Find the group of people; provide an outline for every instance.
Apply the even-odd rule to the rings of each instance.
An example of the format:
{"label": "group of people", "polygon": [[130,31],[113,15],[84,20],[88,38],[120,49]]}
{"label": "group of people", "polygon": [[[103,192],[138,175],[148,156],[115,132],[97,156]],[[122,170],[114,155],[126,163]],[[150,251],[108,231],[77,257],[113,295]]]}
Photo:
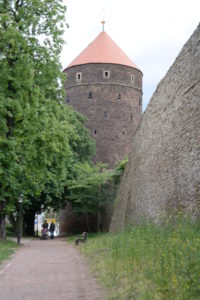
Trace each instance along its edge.
{"label": "group of people", "polygon": [[48,235],[48,230],[50,233],[50,238],[52,239],[54,238],[55,224],[52,220],[52,223],[51,221],[50,228],[48,223],[47,221],[46,219],[42,225],[42,236],[47,235]]}

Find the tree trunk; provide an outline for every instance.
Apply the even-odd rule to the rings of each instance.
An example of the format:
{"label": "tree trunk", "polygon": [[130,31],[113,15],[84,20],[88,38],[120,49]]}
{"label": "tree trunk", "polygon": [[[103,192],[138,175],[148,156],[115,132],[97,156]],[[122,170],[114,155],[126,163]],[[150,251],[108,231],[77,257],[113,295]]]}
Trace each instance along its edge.
{"label": "tree trunk", "polygon": [[34,236],[34,229],[35,213],[36,213],[35,210],[30,210],[25,213],[23,218],[24,222],[24,228],[23,226],[24,231],[24,235],[30,236]]}
{"label": "tree trunk", "polygon": [[98,232],[102,232],[102,211],[100,207],[100,202],[101,192],[101,188],[99,184],[98,198],[99,198],[97,206],[97,230]]}
{"label": "tree trunk", "polygon": [[101,212],[99,208],[98,207],[97,220],[97,231],[100,232],[101,230],[101,218],[102,220],[101,216]]}
{"label": "tree trunk", "polygon": [[10,222],[12,225],[12,229],[15,234],[17,234],[17,218],[15,217],[13,213],[10,213],[8,218]]}
{"label": "tree trunk", "polygon": [[87,213],[86,215],[86,222],[87,232],[91,232],[90,226],[89,223],[89,217]]}
{"label": "tree trunk", "polygon": [[0,203],[0,239],[6,240],[6,215],[4,214],[4,210],[6,205],[5,201],[4,201]]}

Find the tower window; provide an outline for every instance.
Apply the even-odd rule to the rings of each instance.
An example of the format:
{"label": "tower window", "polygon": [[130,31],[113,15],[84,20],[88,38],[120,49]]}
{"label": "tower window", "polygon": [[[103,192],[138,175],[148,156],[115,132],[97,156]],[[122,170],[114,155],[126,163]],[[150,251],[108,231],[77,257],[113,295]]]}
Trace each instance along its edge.
{"label": "tower window", "polygon": [[88,97],[88,98],[92,98],[92,92],[89,92]]}
{"label": "tower window", "polygon": [[122,132],[123,136],[125,133],[124,129]]}
{"label": "tower window", "polygon": [[110,71],[104,70],[103,73],[103,78],[108,79],[110,78]]}
{"label": "tower window", "polygon": [[70,98],[71,97],[67,96],[67,100],[66,100],[68,104],[70,102]]}
{"label": "tower window", "polygon": [[134,84],[135,82],[135,76],[133,75],[129,76],[131,77],[131,84]]}
{"label": "tower window", "polygon": [[131,113],[131,117],[130,118],[132,122],[133,118],[133,117]]}
{"label": "tower window", "polygon": [[95,134],[97,134],[97,130],[95,128],[94,133]]}
{"label": "tower window", "polygon": [[76,74],[76,81],[79,82],[82,80],[82,74],[83,73],[79,72],[77,73]]}
{"label": "tower window", "polygon": [[119,92],[117,99],[121,99],[121,94]]}
{"label": "tower window", "polygon": [[104,117],[107,117],[107,112],[105,111],[104,113]]}

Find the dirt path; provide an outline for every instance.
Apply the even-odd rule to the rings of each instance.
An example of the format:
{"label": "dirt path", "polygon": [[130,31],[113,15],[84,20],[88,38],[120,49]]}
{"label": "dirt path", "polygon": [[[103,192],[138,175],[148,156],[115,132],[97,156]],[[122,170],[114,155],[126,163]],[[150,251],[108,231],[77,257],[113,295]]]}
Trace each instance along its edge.
{"label": "dirt path", "polygon": [[0,270],[0,299],[3,300],[58,300],[74,300],[78,299],[87,300],[101,300],[106,299],[100,288],[88,270],[88,268],[84,259],[73,246],[60,239],[46,241],[34,240],[25,246],[16,253],[11,261],[4,268]]}

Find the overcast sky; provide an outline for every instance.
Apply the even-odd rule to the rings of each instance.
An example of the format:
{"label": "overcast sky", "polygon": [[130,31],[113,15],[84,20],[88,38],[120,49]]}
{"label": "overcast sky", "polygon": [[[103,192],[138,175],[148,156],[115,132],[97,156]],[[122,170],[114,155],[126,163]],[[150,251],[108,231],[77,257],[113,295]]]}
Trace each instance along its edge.
{"label": "overcast sky", "polygon": [[183,46],[195,29],[200,21],[200,0],[109,0],[62,0],[67,7],[66,19],[69,25],[65,33],[64,38],[66,42],[61,57],[61,62],[64,68],[86,48],[96,37],[102,30],[101,20],[106,19],[105,30],[110,36],[139,68],[143,73],[143,110],[145,110],[148,103],[158,84],[174,61]]}

